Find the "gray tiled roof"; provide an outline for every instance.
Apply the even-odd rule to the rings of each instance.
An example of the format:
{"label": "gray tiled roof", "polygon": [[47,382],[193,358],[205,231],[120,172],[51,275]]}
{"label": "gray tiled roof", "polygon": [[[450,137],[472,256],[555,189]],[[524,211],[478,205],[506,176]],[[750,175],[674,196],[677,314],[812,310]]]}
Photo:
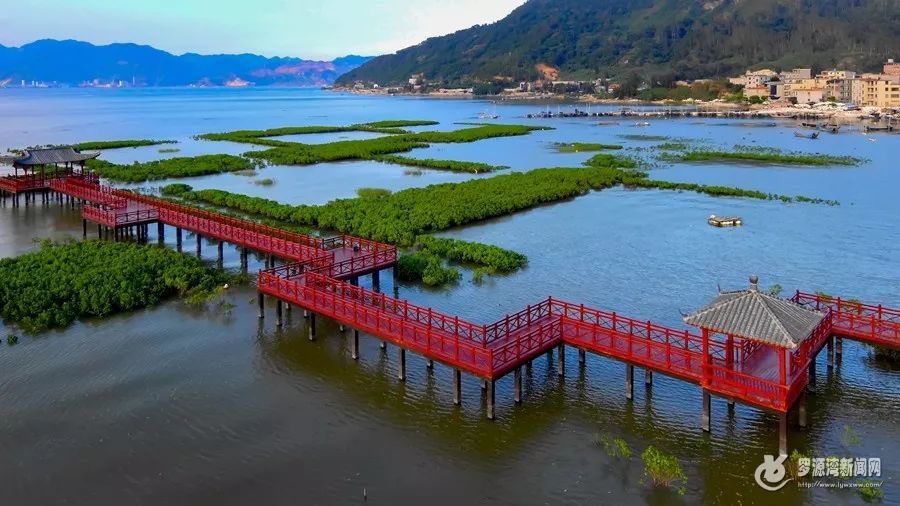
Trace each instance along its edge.
{"label": "gray tiled roof", "polygon": [[99,156],[99,152],[93,152],[81,153],[76,151],[71,147],[60,147],[54,148],[31,149],[27,150],[24,156],[14,158],[13,162],[19,165],[41,165],[60,164],[70,162],[81,162],[95,158]]}
{"label": "gray tiled roof", "polygon": [[749,290],[720,293],[711,303],[696,312],[685,317],[684,323],[718,332],[775,345],[790,349],[795,348],[809,336],[825,315],[789,301],[767,294],[758,292],[754,278]]}

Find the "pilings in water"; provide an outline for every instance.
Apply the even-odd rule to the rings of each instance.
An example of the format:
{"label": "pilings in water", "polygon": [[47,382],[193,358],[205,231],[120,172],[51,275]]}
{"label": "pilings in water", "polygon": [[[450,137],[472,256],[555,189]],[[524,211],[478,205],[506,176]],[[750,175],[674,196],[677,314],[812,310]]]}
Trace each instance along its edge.
{"label": "pilings in water", "polygon": [[701,429],[705,432],[710,433],[711,409],[711,395],[709,391],[704,389],[703,392],[702,404],[702,408]]}
{"label": "pilings in water", "polygon": [[625,378],[626,396],[627,401],[633,400],[634,388],[634,365],[630,364],[626,364]]}

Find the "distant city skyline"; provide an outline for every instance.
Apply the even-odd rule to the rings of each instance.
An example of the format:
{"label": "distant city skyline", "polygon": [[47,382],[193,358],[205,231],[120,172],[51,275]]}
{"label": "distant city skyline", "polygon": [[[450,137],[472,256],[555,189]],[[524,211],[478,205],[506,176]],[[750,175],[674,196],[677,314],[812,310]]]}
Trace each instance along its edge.
{"label": "distant city skyline", "polygon": [[252,53],[268,56],[293,56],[311,59],[329,60],[349,54],[374,55],[391,53],[431,37],[447,34],[477,24],[489,23],[500,19],[526,0],[454,0],[450,1],[424,0],[409,2],[398,0],[351,0],[324,2],[292,2],[288,0],[258,0],[254,2],[227,0],[186,0],[164,5],[134,0],[32,0],[8,5],[0,13],[0,22],[4,28],[0,35],[0,45],[19,46],[40,39],[75,39],[102,45],[118,42],[130,42],[149,45],[175,54],[190,52],[205,54],[232,53]]}

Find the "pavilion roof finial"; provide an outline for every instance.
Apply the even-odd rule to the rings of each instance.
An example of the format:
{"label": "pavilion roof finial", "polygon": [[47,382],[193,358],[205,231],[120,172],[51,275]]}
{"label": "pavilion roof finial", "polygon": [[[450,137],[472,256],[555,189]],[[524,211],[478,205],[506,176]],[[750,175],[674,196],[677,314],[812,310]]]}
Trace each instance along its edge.
{"label": "pavilion roof finial", "polygon": [[751,275],[749,278],[750,286],[750,290],[755,292],[758,291],[758,283],[759,279],[757,275]]}

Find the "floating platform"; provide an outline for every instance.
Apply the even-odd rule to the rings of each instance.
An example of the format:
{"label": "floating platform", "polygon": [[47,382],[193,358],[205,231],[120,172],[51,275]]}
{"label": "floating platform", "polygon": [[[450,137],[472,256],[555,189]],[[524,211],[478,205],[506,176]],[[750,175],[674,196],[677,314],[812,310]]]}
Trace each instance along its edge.
{"label": "floating platform", "polygon": [[708,224],[712,226],[721,227],[734,227],[742,225],[742,218],[738,217],[718,217],[712,214],[708,219]]}

